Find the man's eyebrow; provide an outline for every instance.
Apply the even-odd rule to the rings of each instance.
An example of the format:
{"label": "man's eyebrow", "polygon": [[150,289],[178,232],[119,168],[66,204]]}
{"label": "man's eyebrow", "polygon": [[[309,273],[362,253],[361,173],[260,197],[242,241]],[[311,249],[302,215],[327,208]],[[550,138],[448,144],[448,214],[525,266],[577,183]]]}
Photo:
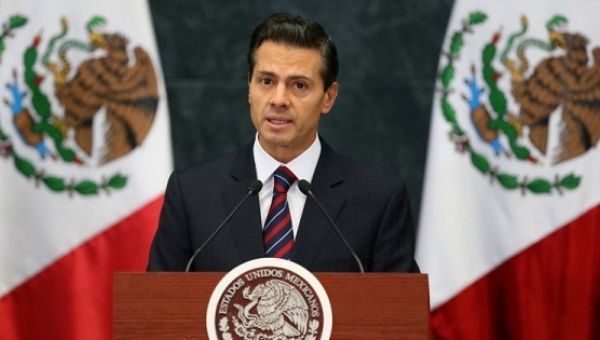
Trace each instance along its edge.
{"label": "man's eyebrow", "polygon": [[312,81],[312,78],[309,77],[304,75],[292,75],[288,77],[291,80],[301,80]]}
{"label": "man's eyebrow", "polygon": [[277,76],[275,74],[275,73],[267,71],[259,70],[257,70],[257,73],[263,75],[265,75],[273,77]]}
{"label": "man's eyebrow", "polygon": [[[312,78],[302,74],[292,74],[287,77],[288,80],[303,80],[312,81]],[[278,76],[273,72],[268,71],[264,70],[256,70],[257,74],[264,76],[269,76],[274,78],[278,78]]]}

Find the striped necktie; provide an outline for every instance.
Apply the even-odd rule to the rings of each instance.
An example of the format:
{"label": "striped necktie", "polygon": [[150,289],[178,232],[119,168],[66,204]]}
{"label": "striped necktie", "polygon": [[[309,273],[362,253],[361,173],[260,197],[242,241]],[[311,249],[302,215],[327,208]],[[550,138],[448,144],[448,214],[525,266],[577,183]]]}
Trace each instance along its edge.
{"label": "striped necktie", "polygon": [[267,257],[273,257],[286,259],[290,259],[291,253],[294,243],[293,231],[290,212],[287,201],[287,193],[290,187],[297,179],[295,175],[285,166],[280,166],[274,173],[274,178],[273,197],[272,201],[263,230],[263,238]]}

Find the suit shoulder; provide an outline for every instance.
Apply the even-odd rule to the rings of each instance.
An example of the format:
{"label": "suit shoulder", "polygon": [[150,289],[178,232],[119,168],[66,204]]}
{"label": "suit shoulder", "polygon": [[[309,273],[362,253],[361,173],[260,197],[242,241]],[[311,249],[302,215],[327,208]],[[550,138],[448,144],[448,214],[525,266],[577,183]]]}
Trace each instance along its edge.
{"label": "suit shoulder", "polygon": [[209,181],[210,182],[219,182],[219,181],[229,177],[230,171],[240,159],[243,155],[243,151],[237,151],[201,164],[192,166],[176,170],[174,173],[182,184],[193,182],[193,183]]}

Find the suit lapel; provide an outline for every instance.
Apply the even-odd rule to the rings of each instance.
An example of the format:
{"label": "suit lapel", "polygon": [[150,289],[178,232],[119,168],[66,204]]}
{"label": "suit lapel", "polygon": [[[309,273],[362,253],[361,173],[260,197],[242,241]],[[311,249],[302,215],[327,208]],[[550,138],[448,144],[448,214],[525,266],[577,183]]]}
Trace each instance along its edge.
{"label": "suit lapel", "polygon": [[[322,246],[327,236],[331,232],[335,232],[331,227],[323,213],[311,198],[307,196],[307,200],[302,215],[298,231],[294,248],[293,260],[297,263],[305,267],[309,267],[314,261]],[[334,221],[345,204],[345,198],[335,190],[335,185],[343,182],[343,173],[339,167],[339,163],[335,160],[336,155],[327,144],[322,141],[322,148],[321,155],[313,176],[312,189],[315,196],[321,203]]]}
{"label": "suit lapel", "polygon": [[[265,256],[262,238],[260,211],[258,197],[254,196],[249,198],[240,208],[230,221],[231,230],[235,243],[243,262],[253,259],[260,258]],[[224,188],[223,200],[225,208],[225,212],[229,213],[242,198],[246,195],[248,186],[252,181],[256,179],[256,172],[252,152],[252,143],[250,146],[241,151],[239,157],[234,161],[230,170],[231,181],[228,188]]]}

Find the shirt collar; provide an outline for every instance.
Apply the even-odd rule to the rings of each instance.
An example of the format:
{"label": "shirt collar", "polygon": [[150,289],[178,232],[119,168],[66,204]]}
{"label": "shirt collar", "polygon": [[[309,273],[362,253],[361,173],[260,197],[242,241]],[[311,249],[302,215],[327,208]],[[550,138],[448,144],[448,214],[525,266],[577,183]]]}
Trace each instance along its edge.
{"label": "shirt collar", "polygon": [[282,164],[266,152],[260,144],[258,140],[258,134],[257,132],[253,148],[253,153],[256,167],[257,179],[264,183],[272,176],[274,172],[279,166],[284,165],[294,173],[298,179],[305,179],[311,183],[321,151],[321,144],[318,135],[313,143],[301,154],[287,164]]}

